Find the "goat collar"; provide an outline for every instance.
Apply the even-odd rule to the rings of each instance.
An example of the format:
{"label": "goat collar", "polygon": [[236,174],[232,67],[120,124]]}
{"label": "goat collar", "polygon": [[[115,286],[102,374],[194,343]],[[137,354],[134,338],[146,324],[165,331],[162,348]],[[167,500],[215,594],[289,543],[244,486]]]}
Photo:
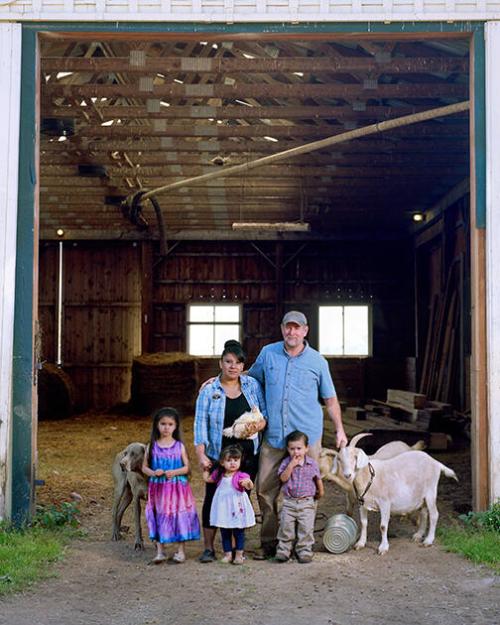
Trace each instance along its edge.
{"label": "goat collar", "polygon": [[362,494],[360,495],[356,486],[355,482],[353,482],[353,486],[356,497],[359,505],[364,505],[364,498],[371,486],[373,482],[375,475],[375,471],[371,463],[368,463],[368,467],[370,474],[370,478],[368,483]]}

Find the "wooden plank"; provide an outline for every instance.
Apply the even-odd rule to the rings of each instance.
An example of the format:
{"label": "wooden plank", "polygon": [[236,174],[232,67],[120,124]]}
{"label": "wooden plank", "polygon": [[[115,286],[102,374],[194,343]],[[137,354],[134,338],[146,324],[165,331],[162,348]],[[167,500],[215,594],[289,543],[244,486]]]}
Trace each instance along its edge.
{"label": "wooden plank", "polygon": [[159,57],[146,56],[144,64],[140,65],[131,64],[130,57],[95,57],[89,58],[67,57],[44,57],[42,61],[42,71],[102,72],[122,72],[140,74],[163,73],[176,70],[186,74],[191,72],[196,74],[211,73],[227,74],[241,72],[247,73],[292,72],[296,71],[307,72],[327,72],[331,74],[355,71],[390,74],[404,73],[455,72],[468,73],[468,59],[453,57],[423,57],[391,58],[383,63],[372,57],[360,57],[350,56],[260,58],[256,59],[217,57],[211,58],[179,57]]}
{"label": "wooden plank", "polygon": [[427,398],[426,395],[403,390],[391,389],[387,389],[387,402],[403,406],[409,409],[415,409],[413,408],[421,409],[425,408]]}
{"label": "wooden plank", "polygon": [[[430,87],[426,84],[378,84],[375,89],[366,90],[362,84],[343,84],[337,83],[327,84],[239,83],[233,85],[219,84],[206,84],[194,85],[173,83],[160,85],[152,85],[151,91],[141,91],[139,84],[127,84],[105,85],[100,84],[80,85],[60,85],[48,83],[44,86],[44,93],[49,97],[65,97],[71,99],[97,97],[115,98],[119,97],[142,98],[169,97],[185,99],[196,98],[297,98],[366,98],[368,94],[379,99],[392,98],[410,99],[429,98]],[[466,98],[469,93],[466,85],[445,83],[432,83],[432,98]]]}

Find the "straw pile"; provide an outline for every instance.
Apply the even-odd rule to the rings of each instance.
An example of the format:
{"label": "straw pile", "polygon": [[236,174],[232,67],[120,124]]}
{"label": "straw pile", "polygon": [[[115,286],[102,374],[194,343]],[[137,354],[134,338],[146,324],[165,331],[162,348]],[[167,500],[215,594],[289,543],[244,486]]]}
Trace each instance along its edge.
{"label": "straw pile", "polygon": [[198,377],[198,362],[196,358],[181,352],[160,352],[149,354],[143,354],[133,360],[132,369],[131,398],[132,408],[140,414],[147,414],[162,406],[172,406],[185,415],[193,413],[199,384]]}
{"label": "straw pile", "polygon": [[69,418],[73,414],[75,406],[75,389],[72,381],[68,374],[59,367],[54,364],[48,363],[44,363],[42,368],[38,373],[38,420]]}

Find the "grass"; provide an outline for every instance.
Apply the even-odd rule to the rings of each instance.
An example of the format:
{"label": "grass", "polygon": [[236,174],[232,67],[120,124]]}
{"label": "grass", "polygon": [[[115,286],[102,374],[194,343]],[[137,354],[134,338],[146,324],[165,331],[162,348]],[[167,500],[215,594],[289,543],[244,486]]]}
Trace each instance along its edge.
{"label": "grass", "polygon": [[24,590],[36,582],[55,575],[53,564],[62,559],[66,546],[70,539],[80,534],[76,517],[77,509],[73,504],[65,504],[39,510],[32,525],[25,528],[17,529],[5,524],[0,525],[0,596]]}
{"label": "grass", "polygon": [[461,524],[456,523],[447,527],[441,528],[438,533],[439,541],[447,551],[458,553],[478,564],[484,564],[492,568],[495,572],[500,573],[500,502],[495,502],[487,511],[475,513],[471,512],[460,516]]}

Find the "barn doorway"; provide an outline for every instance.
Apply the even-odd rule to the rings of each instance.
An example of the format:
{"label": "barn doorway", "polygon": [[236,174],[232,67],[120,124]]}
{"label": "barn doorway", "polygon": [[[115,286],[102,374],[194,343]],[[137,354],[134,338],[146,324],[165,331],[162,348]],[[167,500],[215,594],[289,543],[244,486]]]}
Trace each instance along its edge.
{"label": "barn doorway", "polygon": [[[347,408],[364,408],[373,400],[387,403],[388,387],[430,395],[433,402],[452,406],[449,414],[461,413],[464,432],[471,407],[470,376],[470,284],[469,117],[463,113],[351,142],[267,169],[158,197],[166,225],[166,253],[160,255],[160,234],[154,208],[146,202],[137,215],[119,206],[123,199],[142,189],[149,189],[390,118],[469,99],[469,37],[420,34],[402,38],[390,35],[267,36],[150,34],[139,41],[120,35],[60,33],[41,39],[40,230],[40,318],[42,329],[42,358],[53,362],[62,351],[61,365],[72,381],[76,411],[108,406],[129,399],[131,359],[143,352],[185,352],[188,348],[189,304],[236,304],[241,312],[241,332],[251,358],[277,333],[277,321],[285,308],[302,308],[312,321],[311,344],[319,346],[321,309],[332,308],[343,315],[356,306],[368,310],[368,353],[328,354],[339,393]],[[308,224],[308,232],[260,231],[239,235],[232,224],[263,221]],[[62,338],[57,345],[58,280],[61,249],[63,266]],[[203,359],[202,374],[213,371],[214,360]],[[426,414],[415,419],[442,418]]]}

